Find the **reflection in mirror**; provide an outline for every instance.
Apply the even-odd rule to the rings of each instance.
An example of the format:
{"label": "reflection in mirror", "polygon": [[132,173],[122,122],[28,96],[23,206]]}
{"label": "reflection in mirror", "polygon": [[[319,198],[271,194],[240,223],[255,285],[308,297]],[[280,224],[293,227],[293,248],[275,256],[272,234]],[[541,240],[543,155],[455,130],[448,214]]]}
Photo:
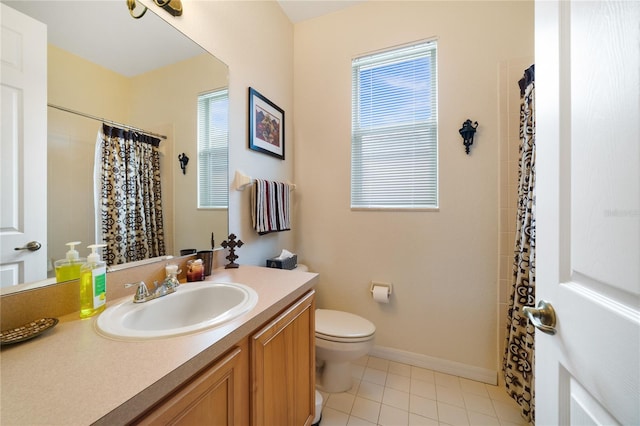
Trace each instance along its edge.
{"label": "reflection in mirror", "polygon": [[[228,233],[228,211],[226,203],[220,201],[212,207],[198,207],[198,137],[198,98],[209,93],[226,93],[228,82],[228,67],[149,10],[143,19],[137,20],[131,18],[124,2],[114,1],[1,1],[5,4],[47,24],[48,46],[48,62],[47,102],[102,119],[108,124],[113,121],[167,136],[159,145],[166,255],[179,255],[179,251],[186,248],[211,249],[211,232],[219,243]],[[76,249],[85,258],[88,252],[86,246],[97,241],[94,208],[94,159],[98,133],[103,122],[54,108],[48,108],[47,173],[47,241],[48,277],[54,277],[53,262],[64,258],[70,241],[82,241]],[[228,199],[228,171],[201,178],[219,198]],[[192,159],[184,175],[181,170],[178,156],[183,152]],[[224,157],[223,166],[227,164],[227,141],[225,135],[224,146],[217,145],[216,152]],[[224,119],[226,127],[227,107],[225,103]]]}

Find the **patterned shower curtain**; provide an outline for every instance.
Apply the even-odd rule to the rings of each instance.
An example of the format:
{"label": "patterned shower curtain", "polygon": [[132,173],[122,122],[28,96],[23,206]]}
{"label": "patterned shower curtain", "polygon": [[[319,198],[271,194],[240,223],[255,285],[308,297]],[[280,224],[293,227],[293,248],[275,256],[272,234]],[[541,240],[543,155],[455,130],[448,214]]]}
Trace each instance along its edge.
{"label": "patterned shower curtain", "polygon": [[535,423],[534,408],[534,328],[522,311],[525,306],[533,307],[535,300],[535,137],[534,64],[525,73],[524,78],[519,81],[522,100],[520,114],[520,146],[518,200],[513,271],[513,280],[509,302],[507,339],[503,361],[503,369],[507,392],[520,406],[524,417],[531,423]]}
{"label": "patterned shower curtain", "polygon": [[96,150],[97,211],[101,225],[102,239],[107,245],[103,252],[103,259],[110,265],[125,263],[165,255],[165,248],[160,177],[160,156],[157,148],[161,140],[145,135],[109,126],[104,124],[98,138],[98,146]]}

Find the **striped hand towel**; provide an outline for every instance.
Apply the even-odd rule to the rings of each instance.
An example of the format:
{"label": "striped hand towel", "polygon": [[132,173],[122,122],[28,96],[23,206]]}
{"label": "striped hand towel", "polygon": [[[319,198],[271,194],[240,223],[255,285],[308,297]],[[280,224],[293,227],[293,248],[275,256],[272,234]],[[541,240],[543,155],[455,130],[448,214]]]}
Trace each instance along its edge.
{"label": "striped hand towel", "polygon": [[284,231],[290,230],[290,185],[286,183],[257,179],[251,190],[251,209],[253,228],[261,235],[273,232]]}

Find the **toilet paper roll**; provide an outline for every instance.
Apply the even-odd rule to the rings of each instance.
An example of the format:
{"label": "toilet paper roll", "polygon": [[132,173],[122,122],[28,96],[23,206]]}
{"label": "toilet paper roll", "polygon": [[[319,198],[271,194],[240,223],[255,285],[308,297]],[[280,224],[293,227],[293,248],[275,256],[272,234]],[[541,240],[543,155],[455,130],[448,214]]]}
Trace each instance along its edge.
{"label": "toilet paper roll", "polygon": [[374,300],[379,303],[389,303],[389,291],[388,287],[384,286],[374,286],[372,291]]}

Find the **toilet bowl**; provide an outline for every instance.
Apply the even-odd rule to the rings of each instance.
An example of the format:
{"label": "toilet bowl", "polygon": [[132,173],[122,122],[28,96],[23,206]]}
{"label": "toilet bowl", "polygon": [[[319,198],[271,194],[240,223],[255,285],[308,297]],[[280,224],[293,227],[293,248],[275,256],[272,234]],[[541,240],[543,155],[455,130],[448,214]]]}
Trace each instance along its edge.
{"label": "toilet bowl", "polygon": [[315,336],[317,365],[321,367],[321,376],[318,385],[321,389],[330,393],[349,391],[352,385],[351,363],[361,357],[369,353],[373,346],[375,330],[375,325],[362,317],[347,312],[323,309],[317,309],[315,313]]}

